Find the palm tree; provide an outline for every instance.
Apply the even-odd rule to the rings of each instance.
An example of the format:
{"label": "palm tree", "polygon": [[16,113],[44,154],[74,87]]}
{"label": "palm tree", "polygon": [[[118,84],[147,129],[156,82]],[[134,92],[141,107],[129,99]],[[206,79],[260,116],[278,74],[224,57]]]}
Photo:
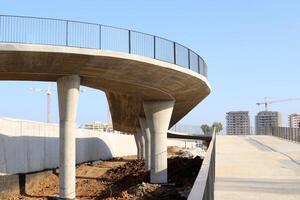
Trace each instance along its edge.
{"label": "palm tree", "polygon": [[223,127],[221,123],[219,122],[214,122],[212,126],[212,130],[213,129],[215,128],[215,132],[217,133],[223,130]]}
{"label": "palm tree", "polygon": [[205,124],[204,124],[200,126],[202,127],[201,128],[204,134],[209,134],[211,131],[211,127],[209,125]]}

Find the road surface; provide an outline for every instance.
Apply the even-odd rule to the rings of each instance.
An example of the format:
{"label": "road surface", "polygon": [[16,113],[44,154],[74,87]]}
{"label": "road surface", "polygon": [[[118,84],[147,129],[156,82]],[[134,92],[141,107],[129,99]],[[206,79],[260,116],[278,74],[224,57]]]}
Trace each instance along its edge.
{"label": "road surface", "polygon": [[270,200],[300,200],[300,144],[291,142],[271,136],[217,136],[217,142],[216,173],[215,198],[217,200]]}

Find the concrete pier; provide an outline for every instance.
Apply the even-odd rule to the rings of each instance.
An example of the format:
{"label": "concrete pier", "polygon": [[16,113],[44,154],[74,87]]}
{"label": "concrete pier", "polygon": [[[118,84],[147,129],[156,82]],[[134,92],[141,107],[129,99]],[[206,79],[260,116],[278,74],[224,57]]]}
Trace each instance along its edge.
{"label": "concrete pier", "polygon": [[143,134],[145,142],[145,170],[149,171],[150,169],[151,171],[151,138],[149,126],[148,126],[145,118],[144,117],[140,117],[139,120],[142,132],[143,132]]}
{"label": "concrete pier", "polygon": [[144,110],[146,117],[147,123],[150,129],[151,135],[151,168],[150,179],[151,183],[168,183],[167,166],[167,131],[169,127],[171,117],[174,105],[174,101],[144,101],[143,104]]}
{"label": "concrete pier", "polygon": [[141,129],[140,127],[139,130],[140,137],[141,149],[141,159],[145,159],[145,140],[144,133]]}
{"label": "concrete pier", "polygon": [[139,129],[137,129],[137,131],[134,135],[135,140],[137,149],[137,159],[142,159],[142,153],[141,138],[141,134]]}
{"label": "concrete pier", "polygon": [[61,78],[57,80],[57,89],[58,93],[60,125],[59,130],[59,151],[60,155],[59,172],[59,182],[60,198],[67,199],[75,199],[76,178],[75,165],[76,158],[75,157],[76,153],[75,144],[75,131],[77,127],[76,124],[76,115],[78,102],[80,82],[80,77],[76,75],[71,76],[66,76]]}

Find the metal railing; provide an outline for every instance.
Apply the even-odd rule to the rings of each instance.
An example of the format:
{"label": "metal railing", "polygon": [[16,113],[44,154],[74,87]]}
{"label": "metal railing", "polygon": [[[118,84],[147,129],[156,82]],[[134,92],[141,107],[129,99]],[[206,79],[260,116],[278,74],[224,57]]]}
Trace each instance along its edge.
{"label": "metal railing", "polygon": [[265,127],[264,130],[264,134],[267,135],[275,136],[280,138],[288,140],[293,142],[297,142],[300,143],[300,128],[296,128],[282,127]]}
{"label": "metal railing", "polygon": [[188,200],[213,200],[214,198],[214,193],[215,173],[215,162],[216,150],[216,146],[215,141],[216,143],[216,136],[215,131],[214,129],[212,136],[206,155],[202,164],[199,172],[193,186],[188,198]]}
{"label": "metal railing", "polygon": [[179,123],[176,124],[172,127],[171,127],[170,131],[185,133],[191,134],[194,135],[204,135],[204,133],[201,128],[200,125],[195,125],[181,124],[177,124]]}
{"label": "metal railing", "polygon": [[156,36],[136,31],[130,30],[92,23],[47,18],[29,17],[20,16],[0,15],[0,42],[11,43],[21,43],[36,44],[53,45],[86,48],[108,50],[128,53],[147,57],[175,64],[194,71],[207,77],[207,66],[204,60],[198,54],[186,47],[173,41]]}

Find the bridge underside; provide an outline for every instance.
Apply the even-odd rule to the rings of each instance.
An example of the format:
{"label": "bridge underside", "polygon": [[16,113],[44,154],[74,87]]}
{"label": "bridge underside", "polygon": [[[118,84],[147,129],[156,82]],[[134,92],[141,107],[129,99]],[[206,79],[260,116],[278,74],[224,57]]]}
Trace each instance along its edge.
{"label": "bridge underside", "polygon": [[81,79],[81,85],[87,86],[101,90],[105,92],[109,103],[114,129],[125,132],[134,133],[139,126],[138,120],[139,116],[145,116],[142,106],[142,101],[155,100],[176,100],[171,118],[170,127],[174,125],[210,93],[210,87],[205,77],[194,72],[172,64],[144,57],[127,54],[97,50],[66,47],[61,47],[41,45],[13,44],[0,44],[0,80],[15,80],[56,81],[61,77],[68,75],[79,75]]}
{"label": "bridge underside", "polygon": [[179,66],[150,58],[129,54],[90,49],[54,46],[21,44],[0,44],[0,80],[57,81],[60,123],[60,197],[67,199],[75,199],[75,138],[77,105],[80,85],[96,88],[105,92],[109,105],[114,129],[124,132],[135,134],[137,145],[140,149],[139,158],[146,160],[146,170],[150,170],[150,178],[152,183],[167,183],[167,130],[183,117],[210,93],[210,85],[205,77],[197,73]]}

